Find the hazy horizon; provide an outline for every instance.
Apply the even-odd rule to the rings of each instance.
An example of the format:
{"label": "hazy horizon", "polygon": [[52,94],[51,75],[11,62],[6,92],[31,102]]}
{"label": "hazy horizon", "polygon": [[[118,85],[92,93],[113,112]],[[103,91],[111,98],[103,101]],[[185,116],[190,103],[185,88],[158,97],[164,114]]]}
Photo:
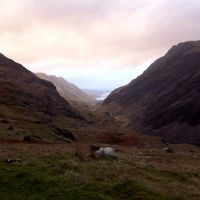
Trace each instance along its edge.
{"label": "hazy horizon", "polygon": [[[120,81],[113,81],[113,83],[112,88],[109,84],[109,83],[103,85],[103,87],[100,87],[88,84],[88,79],[87,81],[84,75],[83,75],[78,78],[74,78],[73,76],[67,76],[54,72],[48,73],[50,72],[33,72],[36,73],[44,73],[50,76],[53,75],[54,75],[57,77],[61,77],[73,84],[74,84],[80,88],[80,89],[84,90],[84,89],[100,91],[111,91],[119,87],[123,86],[127,84],[131,81],[136,78],[144,72],[149,66],[153,61],[148,63],[147,63],[142,66],[137,67],[132,69],[124,70],[126,71],[116,70],[112,72],[116,75],[105,74],[109,77],[107,77],[103,76],[102,79],[106,79],[107,78],[110,82],[112,79],[120,78],[121,75],[124,74],[126,75],[123,81],[123,76]],[[94,80],[99,83],[99,85],[106,82],[103,80]],[[70,73],[73,74],[77,75],[77,73],[72,73],[74,72]],[[91,83],[93,81],[92,79]]]}
{"label": "hazy horizon", "polygon": [[1,11],[0,26],[1,30],[0,35],[0,52],[12,59],[22,64],[28,69],[34,72],[43,72],[50,75],[60,76],[82,88],[93,89],[112,90],[126,84],[139,75],[156,59],[164,55],[168,49],[172,46],[181,42],[192,40],[198,40],[200,36],[199,17],[200,19],[200,1],[196,0],[191,0],[189,4],[187,0],[160,0],[156,1],[150,0],[138,0],[134,1],[126,0],[66,0],[49,1],[45,0],[41,1],[37,0],[2,0],[0,3]]}

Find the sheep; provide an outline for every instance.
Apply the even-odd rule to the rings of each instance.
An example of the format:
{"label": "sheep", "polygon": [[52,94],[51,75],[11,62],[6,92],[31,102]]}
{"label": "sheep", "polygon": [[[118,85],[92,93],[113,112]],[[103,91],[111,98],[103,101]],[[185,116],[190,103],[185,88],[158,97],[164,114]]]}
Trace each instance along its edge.
{"label": "sheep", "polygon": [[99,150],[95,151],[95,156],[96,158],[100,158],[104,156],[109,157],[116,157],[116,150],[112,149],[114,148],[108,147],[104,147],[106,148],[101,147]]}

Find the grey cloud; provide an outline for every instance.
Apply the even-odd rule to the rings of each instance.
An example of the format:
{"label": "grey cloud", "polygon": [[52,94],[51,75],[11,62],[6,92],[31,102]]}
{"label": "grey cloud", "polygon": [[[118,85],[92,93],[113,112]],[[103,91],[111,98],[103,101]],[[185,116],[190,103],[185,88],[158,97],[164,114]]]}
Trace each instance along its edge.
{"label": "grey cloud", "polygon": [[[21,8],[16,9],[16,16],[12,14],[1,18],[0,22],[1,38],[5,37],[4,41],[8,40],[10,46],[7,51],[15,57],[30,63],[50,58],[54,55],[58,57],[69,57],[75,60],[80,59],[80,62],[95,59],[96,63],[104,59],[111,60],[116,58],[121,60],[121,65],[135,66],[150,58],[162,55],[172,45],[185,40],[195,40],[199,39],[200,35],[199,21],[200,17],[200,2],[197,0],[161,0],[157,1],[149,0],[138,0],[134,1],[126,0],[47,0],[28,0],[30,1],[20,0],[7,1],[3,0],[7,3],[9,10],[9,4],[12,8],[12,2],[21,3]],[[16,52],[16,48],[12,47],[12,43],[16,45],[19,40],[21,43],[21,50]]]}

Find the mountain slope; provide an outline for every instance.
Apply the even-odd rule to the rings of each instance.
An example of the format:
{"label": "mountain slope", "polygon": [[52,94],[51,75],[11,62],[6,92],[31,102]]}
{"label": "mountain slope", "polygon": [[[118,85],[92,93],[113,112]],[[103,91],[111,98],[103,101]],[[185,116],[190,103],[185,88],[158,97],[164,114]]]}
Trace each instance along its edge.
{"label": "mountain slope", "polygon": [[138,131],[146,134],[162,136],[172,142],[179,143],[185,142],[187,143],[200,144],[200,41],[191,41],[189,42],[181,43],[176,46],[174,46],[168,51],[166,55],[157,60],[140,76],[127,85],[116,90],[104,101],[104,107],[108,108],[111,112],[128,116],[134,128]]}
{"label": "mountain slope", "polygon": [[[43,80],[39,78],[19,64],[5,57],[4,55],[0,54],[0,119],[0,123],[7,122],[11,128],[10,127],[11,131],[5,131],[6,127],[5,125],[1,125],[0,133],[8,133],[8,136],[15,137],[17,133],[19,135],[34,133],[38,133],[41,131],[41,127],[46,128],[53,127],[50,131],[58,131],[53,124],[53,120],[60,117],[67,118],[72,118],[78,120],[82,118],[78,112],[66,101],[60,96],[56,90],[55,86],[51,83],[47,81]],[[0,134],[1,137],[5,136],[4,134]]]}
{"label": "mountain slope", "polygon": [[95,99],[91,96],[90,96],[85,93],[75,85],[69,82],[63,78],[62,77],[58,77],[51,75],[47,75],[44,73],[36,73],[37,76],[42,79],[47,80],[51,82],[56,86],[57,90],[61,96],[65,98],[68,101],[73,104],[76,102],[81,103],[89,104],[93,104],[95,101]]}

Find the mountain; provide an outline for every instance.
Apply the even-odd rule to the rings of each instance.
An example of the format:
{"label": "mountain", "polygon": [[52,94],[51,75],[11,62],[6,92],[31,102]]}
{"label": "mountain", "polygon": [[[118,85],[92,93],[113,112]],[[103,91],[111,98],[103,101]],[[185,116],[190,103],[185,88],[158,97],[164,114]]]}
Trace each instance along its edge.
{"label": "mountain", "polygon": [[47,80],[51,82],[56,86],[57,90],[62,97],[63,97],[72,104],[80,103],[87,104],[94,104],[96,100],[95,99],[95,98],[85,93],[75,85],[69,82],[68,81],[61,77],[57,77],[52,75],[47,75],[44,73],[36,73],[37,76],[42,79]]}
{"label": "mountain", "polygon": [[127,85],[117,89],[110,94],[103,104],[104,107],[117,115],[123,115],[129,118],[134,129],[144,134],[160,136],[165,138],[171,142],[176,143],[190,143],[200,145],[200,41],[188,41],[190,42],[181,43],[173,47],[162,57],[157,60],[141,75]]}
{"label": "mountain", "polygon": [[64,98],[59,95],[55,87],[51,82],[43,80],[39,78],[21,65],[8,58],[1,54],[0,55],[0,123],[0,137],[16,137],[16,136],[20,138],[24,135],[29,134],[36,134],[42,135],[45,137],[49,135],[51,138],[55,138],[59,135],[65,134],[65,131],[60,129],[60,127],[56,125],[55,121],[60,118],[65,119],[83,120],[82,116],[80,115],[78,111],[71,106]]}

